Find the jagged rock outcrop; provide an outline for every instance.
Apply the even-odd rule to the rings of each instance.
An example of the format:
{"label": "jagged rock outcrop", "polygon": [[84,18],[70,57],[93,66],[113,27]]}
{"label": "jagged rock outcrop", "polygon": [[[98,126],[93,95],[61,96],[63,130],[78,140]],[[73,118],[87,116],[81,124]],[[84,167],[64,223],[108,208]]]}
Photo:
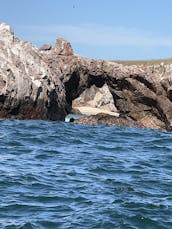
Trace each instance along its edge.
{"label": "jagged rock outcrop", "polygon": [[[156,71],[150,66],[146,67],[140,66],[125,66],[107,61],[90,59],[75,55],[69,42],[61,38],[56,40],[57,42],[54,48],[47,48],[40,50],[28,42],[23,42],[14,36],[13,32],[9,26],[5,24],[0,24],[0,118],[39,119],[64,120],[66,114],[71,112],[72,108],[72,102],[95,84],[96,88],[101,88],[106,85],[113,98],[114,106],[117,110],[120,116],[118,121],[116,117],[110,118],[103,116],[101,120],[106,120],[104,123],[109,124],[121,122],[121,125],[140,126],[157,129],[161,129],[172,130],[172,69],[170,65],[162,68],[166,69],[160,72]],[[93,123],[87,119],[81,123]],[[96,123],[96,117],[94,117],[94,123]],[[97,117],[97,124],[100,119]]]}
{"label": "jagged rock outcrop", "polygon": [[52,46],[49,44],[44,44],[43,46],[38,49],[41,51],[48,51],[52,49]]}
{"label": "jagged rock outcrop", "polygon": [[62,38],[58,38],[57,40],[56,38],[56,44],[54,50],[56,53],[56,54],[61,55],[68,56],[73,55],[73,50],[71,44],[66,40]]}
{"label": "jagged rock outcrop", "polygon": [[12,117],[24,119],[33,119],[37,118],[54,120],[63,119],[66,114],[64,105],[65,94],[64,87],[62,83],[59,78],[61,74],[61,71],[57,69],[55,74],[48,66],[46,62],[43,60],[42,55],[37,48],[30,43],[26,42],[22,42],[14,36],[13,32],[9,26],[5,24],[0,24],[0,118],[10,118]]}

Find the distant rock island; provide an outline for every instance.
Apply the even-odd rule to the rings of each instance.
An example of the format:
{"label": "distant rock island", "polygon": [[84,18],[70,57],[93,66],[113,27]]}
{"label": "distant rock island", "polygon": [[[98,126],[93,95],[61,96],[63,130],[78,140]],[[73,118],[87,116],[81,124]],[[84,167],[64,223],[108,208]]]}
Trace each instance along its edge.
{"label": "distant rock island", "polygon": [[172,64],[167,63],[144,65],[128,65],[111,61],[90,59],[74,54],[71,44],[63,38],[58,38],[54,47],[48,44],[46,44],[39,48],[28,42],[24,42],[15,37],[11,27],[2,22],[0,25],[0,118],[32,119],[65,120],[66,115],[70,113],[79,114],[84,114],[88,115],[74,121],[78,123],[95,124],[99,123],[108,125],[127,126],[158,129],[172,131]]}

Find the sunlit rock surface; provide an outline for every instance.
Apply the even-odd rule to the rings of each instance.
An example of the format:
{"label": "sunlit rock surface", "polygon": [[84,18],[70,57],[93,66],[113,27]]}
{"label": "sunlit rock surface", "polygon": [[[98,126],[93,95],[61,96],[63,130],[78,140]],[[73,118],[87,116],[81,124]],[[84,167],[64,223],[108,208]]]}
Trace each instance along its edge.
{"label": "sunlit rock surface", "polygon": [[[21,41],[15,37],[13,31],[8,25],[1,23],[0,26],[0,118],[39,119],[64,120],[66,115],[74,110],[77,111],[77,107],[86,106],[93,108],[100,109],[118,114],[119,118],[124,125],[133,126],[142,126],[148,128],[171,130],[172,122],[172,71],[171,65],[164,66],[160,66],[161,72],[154,69],[153,66],[126,66],[108,61],[89,59],[74,54],[71,44],[63,38],[57,39],[55,47],[45,46],[39,49],[30,43]],[[109,120],[118,117],[107,116],[106,121],[109,117]],[[83,118],[81,123],[89,123],[88,119],[84,121]],[[114,122],[112,120],[108,123]]]}

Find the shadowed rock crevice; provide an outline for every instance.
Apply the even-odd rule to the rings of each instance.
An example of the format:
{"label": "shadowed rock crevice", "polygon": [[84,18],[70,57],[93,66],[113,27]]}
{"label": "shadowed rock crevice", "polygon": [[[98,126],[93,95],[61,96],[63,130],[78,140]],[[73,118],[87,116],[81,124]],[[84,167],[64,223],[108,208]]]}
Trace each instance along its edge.
{"label": "shadowed rock crevice", "polygon": [[56,92],[56,90],[52,90],[54,91],[49,92],[48,97],[49,99],[46,103],[47,113],[47,117],[48,119],[53,121],[58,120],[62,120],[64,119],[64,115],[61,115],[61,113],[62,109],[59,109],[58,100],[58,96]]}
{"label": "shadowed rock crevice", "polygon": [[153,83],[149,81],[145,78],[143,77],[145,76],[141,76],[137,75],[135,76],[133,76],[133,78],[142,83],[148,88],[151,90],[155,93],[156,93],[156,88],[154,84],[153,86]]}
{"label": "shadowed rock crevice", "polygon": [[76,72],[72,73],[72,74],[69,80],[70,81],[65,82],[64,85],[65,85],[66,99],[68,106],[66,106],[67,110],[67,113],[70,113],[72,109],[72,101],[79,96],[79,87],[80,75]]}
{"label": "shadowed rock crevice", "polygon": [[88,85],[89,89],[92,85],[96,85],[95,86],[100,88],[104,86],[102,85],[104,85],[106,81],[104,77],[102,76],[97,76],[89,75],[88,78]]}
{"label": "shadowed rock crevice", "polygon": [[34,107],[36,107],[38,100],[39,97],[41,92],[43,91],[42,86],[38,87],[38,88],[35,101],[34,102]]}

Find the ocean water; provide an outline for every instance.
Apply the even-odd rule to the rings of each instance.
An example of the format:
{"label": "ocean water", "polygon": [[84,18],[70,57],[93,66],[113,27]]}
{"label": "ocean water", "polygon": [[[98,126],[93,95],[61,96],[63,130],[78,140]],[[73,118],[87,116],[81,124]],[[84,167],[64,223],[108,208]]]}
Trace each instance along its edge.
{"label": "ocean water", "polygon": [[11,229],[43,229],[41,228],[56,229],[94,229],[114,229],[119,228],[126,229],[130,228],[137,229],[158,229],[172,228],[172,134],[167,132],[122,127],[92,126],[87,126],[71,123],[39,121],[0,120],[0,228]]}

